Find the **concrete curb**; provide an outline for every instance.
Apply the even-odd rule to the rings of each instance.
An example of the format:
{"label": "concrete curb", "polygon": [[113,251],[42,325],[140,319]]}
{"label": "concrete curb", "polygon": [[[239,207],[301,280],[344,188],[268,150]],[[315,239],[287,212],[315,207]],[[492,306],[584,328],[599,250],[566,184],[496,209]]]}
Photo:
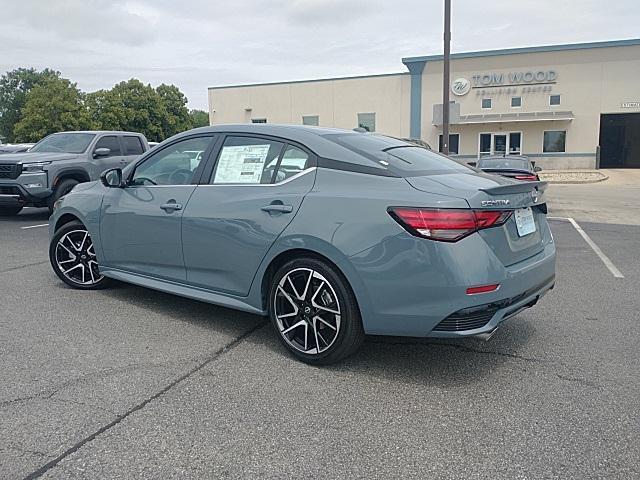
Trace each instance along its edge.
{"label": "concrete curb", "polygon": [[[599,183],[608,180],[609,176],[599,172],[597,172],[600,177],[598,178],[590,178],[566,180],[561,179],[563,175],[569,174],[573,175],[578,174],[583,172],[565,172],[551,173],[541,172],[541,180],[546,182],[550,184],[588,184]],[[556,180],[552,178],[543,178],[548,175],[552,177],[556,176],[560,178]],[[594,172],[588,172],[591,174],[588,176],[593,177]]]}

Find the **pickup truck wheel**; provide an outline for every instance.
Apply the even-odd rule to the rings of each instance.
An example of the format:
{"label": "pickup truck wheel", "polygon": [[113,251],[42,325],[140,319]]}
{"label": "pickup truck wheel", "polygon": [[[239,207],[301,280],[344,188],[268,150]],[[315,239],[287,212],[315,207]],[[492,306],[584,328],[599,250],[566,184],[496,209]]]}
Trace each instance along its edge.
{"label": "pickup truck wheel", "polygon": [[0,216],[14,216],[18,214],[22,209],[22,207],[21,206],[9,207],[4,206],[0,206]]}
{"label": "pickup truck wheel", "polygon": [[52,214],[53,212],[53,206],[56,201],[63,196],[70,192],[72,188],[80,182],[74,179],[64,179],[58,183],[52,195],[49,199],[48,204],[49,213]]}

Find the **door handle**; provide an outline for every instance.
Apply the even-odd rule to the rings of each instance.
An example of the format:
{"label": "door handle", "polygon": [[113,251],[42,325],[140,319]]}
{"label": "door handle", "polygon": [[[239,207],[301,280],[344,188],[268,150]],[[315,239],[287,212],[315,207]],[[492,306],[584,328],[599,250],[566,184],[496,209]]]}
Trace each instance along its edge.
{"label": "door handle", "polygon": [[261,210],[267,212],[271,214],[278,213],[290,213],[293,211],[293,207],[291,205],[277,204],[270,204],[262,207],[261,206]]}
{"label": "door handle", "polygon": [[180,210],[182,209],[182,205],[178,203],[172,202],[167,202],[169,203],[163,204],[159,207],[167,213],[171,213],[174,211]]}

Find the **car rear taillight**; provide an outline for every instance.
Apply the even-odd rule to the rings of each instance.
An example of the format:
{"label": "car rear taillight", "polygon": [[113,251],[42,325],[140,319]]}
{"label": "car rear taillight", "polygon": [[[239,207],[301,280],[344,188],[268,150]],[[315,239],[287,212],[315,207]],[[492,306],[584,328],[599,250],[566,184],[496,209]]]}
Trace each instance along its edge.
{"label": "car rear taillight", "polygon": [[407,207],[391,207],[387,210],[393,218],[410,233],[417,236],[434,240],[453,242],[457,241],[479,230],[504,224],[511,215],[512,211],[447,209],[438,209]]}
{"label": "car rear taillight", "polygon": [[528,181],[537,181],[538,179],[536,175],[517,175],[516,174],[515,179],[519,180]]}

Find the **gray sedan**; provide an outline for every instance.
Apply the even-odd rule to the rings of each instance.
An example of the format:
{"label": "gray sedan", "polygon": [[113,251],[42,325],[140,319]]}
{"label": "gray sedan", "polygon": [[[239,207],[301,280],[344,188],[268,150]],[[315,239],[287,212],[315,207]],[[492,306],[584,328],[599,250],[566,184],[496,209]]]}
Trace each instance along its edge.
{"label": "gray sedan", "polygon": [[114,279],[262,315],[268,315],[283,345],[299,359],[316,364],[335,362],[355,351],[367,334],[443,337],[488,336],[506,319],[535,304],[555,283],[555,247],[547,222],[543,182],[520,182],[482,173],[415,144],[376,134],[314,127],[271,125],[225,125],[191,130],[164,141],[128,167],[106,171],[100,181],[80,184],[57,202],[50,223],[50,261],[55,272],[66,284],[79,289],[105,288]]}

